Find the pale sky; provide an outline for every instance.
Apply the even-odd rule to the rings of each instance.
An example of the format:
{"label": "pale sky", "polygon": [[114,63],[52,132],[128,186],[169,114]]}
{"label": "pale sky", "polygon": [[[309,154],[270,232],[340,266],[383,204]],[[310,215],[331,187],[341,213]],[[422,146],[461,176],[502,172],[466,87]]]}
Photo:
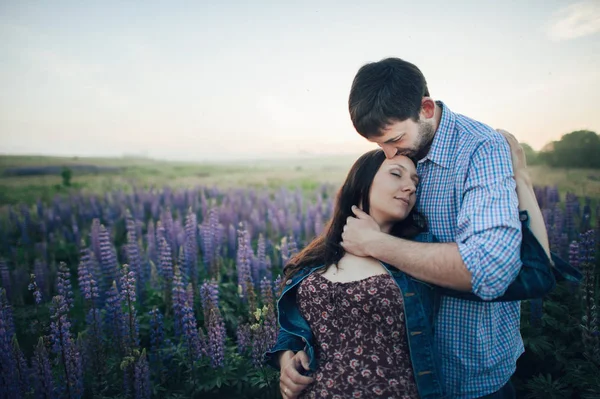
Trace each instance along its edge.
{"label": "pale sky", "polygon": [[360,153],[374,147],[353,130],[346,104],[353,76],[363,64],[394,55],[414,63],[424,72],[432,97],[441,100],[454,111],[510,131],[536,149],[570,131],[586,128],[600,133],[600,0],[577,2],[556,0],[392,1],[246,1],[50,1],[0,0],[0,153],[94,156],[141,154],[157,158],[200,161],[257,158],[278,158],[306,154]]}

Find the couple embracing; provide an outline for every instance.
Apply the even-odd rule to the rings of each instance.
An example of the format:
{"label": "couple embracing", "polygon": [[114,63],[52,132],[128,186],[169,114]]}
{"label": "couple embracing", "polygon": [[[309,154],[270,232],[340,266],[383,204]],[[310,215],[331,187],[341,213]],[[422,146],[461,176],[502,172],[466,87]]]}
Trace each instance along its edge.
{"label": "couple embracing", "polygon": [[266,361],[281,371],[280,387],[283,398],[516,398],[510,379],[524,350],[520,330],[520,300],[543,295],[554,287],[554,267],[567,265],[550,252],[543,218],[535,197],[521,147],[512,135],[451,111],[446,104],[431,97],[424,76],[416,66],[401,59],[391,58],[364,65],[355,76],[349,98],[349,110],[354,127],[361,135],[381,148],[362,155],[353,165],[335,200],[334,214],[322,233],[285,265],[278,307],[279,332],[277,344],[266,353]]}

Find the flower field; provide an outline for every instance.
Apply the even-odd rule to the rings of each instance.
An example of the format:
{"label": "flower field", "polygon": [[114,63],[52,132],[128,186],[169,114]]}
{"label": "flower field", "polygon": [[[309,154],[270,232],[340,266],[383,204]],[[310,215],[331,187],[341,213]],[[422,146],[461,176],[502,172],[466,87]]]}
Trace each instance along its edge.
{"label": "flower field", "polygon": [[[332,213],[335,186],[323,185],[309,193],[287,189],[268,189],[199,187],[192,189],[135,189],[131,192],[111,191],[98,195],[73,193],[48,202],[10,206],[0,221],[0,398],[278,398],[278,372],[262,364],[262,353],[275,342],[277,333],[275,302],[279,294],[280,272],[287,259],[320,233]],[[515,381],[521,396],[536,398],[600,397],[599,273],[598,260],[599,214],[586,199],[569,194],[561,200],[555,187],[537,187],[536,191],[549,231],[552,250],[581,270],[585,278],[581,285],[560,284],[546,299],[523,302],[522,331],[527,351],[519,361]]]}

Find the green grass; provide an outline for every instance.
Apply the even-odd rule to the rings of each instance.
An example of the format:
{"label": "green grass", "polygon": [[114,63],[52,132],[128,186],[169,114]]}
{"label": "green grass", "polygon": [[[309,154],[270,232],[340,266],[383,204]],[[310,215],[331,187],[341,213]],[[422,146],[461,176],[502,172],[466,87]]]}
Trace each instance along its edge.
{"label": "green grass", "polygon": [[[298,188],[306,192],[311,192],[324,183],[337,185],[341,184],[356,157],[346,156],[264,161],[243,161],[227,163],[192,163],[157,161],[140,158],[73,158],[18,156],[0,156],[0,206],[19,203],[33,203],[39,198],[43,201],[49,201],[56,195],[62,195],[78,191],[85,193],[98,194],[117,189],[128,191],[134,186],[144,188],[169,186],[175,188],[216,185],[223,188],[246,187],[277,189],[283,186],[292,189]],[[529,167],[535,185],[557,185],[562,197],[567,192],[572,192],[581,197],[588,196],[593,199],[594,210],[600,199],[600,170],[586,169],[556,169],[538,165]],[[63,187],[61,176],[2,176],[3,169],[27,166],[58,166],[89,165],[119,167],[119,171],[79,174],[73,171],[72,187]]]}

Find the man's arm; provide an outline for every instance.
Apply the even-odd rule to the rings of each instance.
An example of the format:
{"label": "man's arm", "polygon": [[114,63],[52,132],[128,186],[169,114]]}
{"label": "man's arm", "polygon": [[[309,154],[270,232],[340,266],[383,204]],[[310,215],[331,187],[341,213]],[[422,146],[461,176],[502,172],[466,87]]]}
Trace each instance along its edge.
{"label": "man's arm", "polygon": [[470,290],[484,300],[490,300],[501,296],[516,276],[521,266],[520,255],[521,232],[518,216],[518,204],[508,144],[504,141],[489,141],[480,146],[473,154],[465,181],[463,199],[457,220],[456,243],[429,244],[413,242],[392,237],[381,233],[376,223],[364,212],[356,210],[357,218],[348,218],[342,238],[342,245],[346,251],[361,256],[370,256],[384,261],[421,280],[445,287],[466,291]]}
{"label": "man's arm", "polygon": [[[349,218],[347,223],[348,227],[344,233],[342,245],[345,250],[359,256],[369,256],[387,263],[420,280],[445,287],[463,291],[471,291],[471,275],[464,264],[460,255],[457,244],[453,243],[424,243],[401,239],[379,231],[379,227],[371,217],[354,206],[353,210],[357,218]],[[355,238],[346,233],[356,226],[360,237]],[[357,244],[364,249],[364,253],[356,253]],[[363,223],[375,224],[365,228],[358,225]]]}

